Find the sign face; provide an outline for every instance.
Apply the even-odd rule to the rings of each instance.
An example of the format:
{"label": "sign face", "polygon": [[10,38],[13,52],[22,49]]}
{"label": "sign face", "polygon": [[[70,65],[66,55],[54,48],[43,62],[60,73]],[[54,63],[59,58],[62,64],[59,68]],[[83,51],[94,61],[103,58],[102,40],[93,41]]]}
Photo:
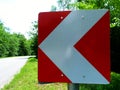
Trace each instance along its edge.
{"label": "sign face", "polygon": [[109,16],[109,11],[105,9],[101,10],[87,10],[71,11],[51,12],[44,12],[39,14],[38,27],[38,42],[39,46],[38,51],[38,78],[39,82],[62,82],[73,83],[104,84],[108,84],[110,81],[110,37]]}

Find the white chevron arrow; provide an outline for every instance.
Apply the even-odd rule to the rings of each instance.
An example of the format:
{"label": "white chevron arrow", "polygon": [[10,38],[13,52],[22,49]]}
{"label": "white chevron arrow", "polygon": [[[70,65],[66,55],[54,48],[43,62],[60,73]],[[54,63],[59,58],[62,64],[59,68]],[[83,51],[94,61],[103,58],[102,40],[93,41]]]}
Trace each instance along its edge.
{"label": "white chevron arrow", "polygon": [[89,31],[91,27],[95,25],[95,23],[108,11],[106,10],[100,10],[101,13],[97,13],[100,11],[98,10],[88,10],[86,13],[86,10],[81,10],[77,11],[72,11],[49,35],[39,46],[39,47],[50,59],[68,78],[73,82],[71,83],[99,83],[97,84],[104,83],[110,83],[100,74],[101,73],[97,71],[95,67],[90,64],[86,59],[86,58],[82,56],[82,54],[75,49],[74,46],[77,42],[78,41]]}

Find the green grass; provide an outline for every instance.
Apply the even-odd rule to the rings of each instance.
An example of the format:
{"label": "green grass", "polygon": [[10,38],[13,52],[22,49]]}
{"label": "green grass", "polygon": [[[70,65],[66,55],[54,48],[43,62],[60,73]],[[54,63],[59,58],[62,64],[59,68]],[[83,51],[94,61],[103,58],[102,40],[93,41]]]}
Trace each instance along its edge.
{"label": "green grass", "polygon": [[[11,83],[7,85],[2,89],[0,90],[67,90],[67,84],[65,83],[58,83],[42,84],[38,84],[37,75],[37,59],[33,58],[30,58],[26,64],[17,75],[15,75],[14,79],[10,82]],[[85,84],[81,84],[80,86],[80,90],[120,90],[120,74],[119,74],[112,72],[111,75],[111,83],[108,85],[102,85],[88,84],[90,85]]]}
{"label": "green grass", "polygon": [[17,75],[15,75],[14,79],[9,83],[11,84],[5,85],[5,87],[1,90],[67,90],[66,84],[64,83],[58,83],[44,84],[38,84],[37,75],[37,60],[34,59],[36,58],[30,58],[26,64]]}

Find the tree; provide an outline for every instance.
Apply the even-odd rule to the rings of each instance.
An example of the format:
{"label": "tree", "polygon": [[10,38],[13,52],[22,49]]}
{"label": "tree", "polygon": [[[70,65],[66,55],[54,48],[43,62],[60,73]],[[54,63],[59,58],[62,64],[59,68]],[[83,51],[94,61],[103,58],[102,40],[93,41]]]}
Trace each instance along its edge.
{"label": "tree", "polygon": [[8,27],[7,29],[1,21],[0,22],[0,57],[16,56],[21,55],[19,56],[23,55],[25,56],[26,55],[30,55],[31,53],[30,45],[29,41],[25,38],[25,36],[21,34],[17,34],[15,33],[11,34],[8,29]]}
{"label": "tree", "polygon": [[9,41],[8,36],[8,34],[5,30],[5,26],[4,25],[0,20],[0,57],[4,57],[7,56],[8,52],[7,50],[8,48],[7,43],[8,45],[8,39]]}
{"label": "tree", "polygon": [[51,7],[51,11],[56,11],[57,9],[57,7],[53,5]]}
{"label": "tree", "polygon": [[9,34],[9,38],[7,46],[8,46],[8,52],[9,52],[7,56],[18,56],[18,51],[19,47],[17,46],[19,46],[19,42],[18,39],[15,34]]}
{"label": "tree", "polygon": [[58,5],[59,6],[56,6],[52,5],[51,10],[52,11],[56,11],[57,10],[62,11],[72,9],[71,5],[69,4],[71,4],[73,0],[59,0],[57,1]]}
{"label": "tree", "polygon": [[20,34],[16,34],[16,35],[18,39],[18,55],[21,56],[29,55],[31,50],[29,50],[30,46],[28,46],[28,44],[27,40],[24,35]]}
{"label": "tree", "polygon": [[38,56],[37,52],[38,53],[37,51],[38,47],[38,25],[37,21],[33,21],[35,22],[32,22],[32,31],[29,32],[30,36],[31,36],[30,40],[31,44],[30,46],[32,51],[31,52],[32,55],[36,55],[37,58]]}

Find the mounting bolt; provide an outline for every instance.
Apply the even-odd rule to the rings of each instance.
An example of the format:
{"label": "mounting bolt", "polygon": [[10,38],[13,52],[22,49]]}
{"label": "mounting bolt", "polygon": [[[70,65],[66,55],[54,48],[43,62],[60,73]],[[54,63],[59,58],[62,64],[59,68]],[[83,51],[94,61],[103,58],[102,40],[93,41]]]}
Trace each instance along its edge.
{"label": "mounting bolt", "polygon": [[82,16],[80,17],[83,19],[86,17]]}
{"label": "mounting bolt", "polygon": [[61,74],[61,78],[62,77],[65,75]]}
{"label": "mounting bolt", "polygon": [[86,78],[85,74],[84,76],[83,74],[83,78]]}
{"label": "mounting bolt", "polygon": [[60,18],[63,19],[62,15]]}

